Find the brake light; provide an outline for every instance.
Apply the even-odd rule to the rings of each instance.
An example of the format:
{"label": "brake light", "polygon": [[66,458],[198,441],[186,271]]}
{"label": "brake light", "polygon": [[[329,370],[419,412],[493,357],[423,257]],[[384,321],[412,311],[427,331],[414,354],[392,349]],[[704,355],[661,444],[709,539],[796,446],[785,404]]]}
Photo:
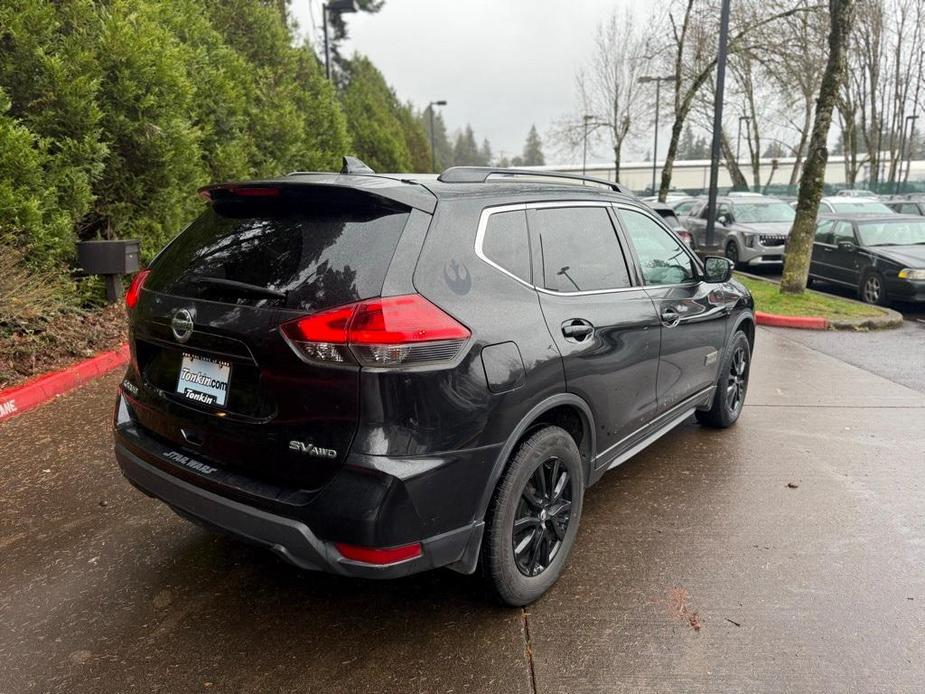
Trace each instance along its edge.
{"label": "brake light", "polygon": [[335,547],[344,558],[368,564],[385,565],[396,563],[419,557],[423,554],[420,542],[392,548],[373,548],[357,546],[341,543],[335,543]]}
{"label": "brake light", "polygon": [[279,188],[255,186],[250,187],[240,186],[233,186],[228,188],[230,193],[243,197],[279,197],[281,193]]}
{"label": "brake light", "polygon": [[125,304],[128,309],[134,309],[138,302],[140,292],[151,270],[144,270],[135,274],[131,281],[125,296]]}
{"label": "brake light", "polygon": [[693,238],[691,234],[687,230],[681,229],[677,229],[676,233],[681,239],[688,247],[693,247]]}
{"label": "brake light", "polygon": [[305,361],[327,363],[358,363],[369,366],[396,366],[402,364],[415,364],[449,360],[456,356],[471,334],[469,330],[420,295],[414,294],[373,299],[324,311],[283,324],[279,329],[298,356]]}

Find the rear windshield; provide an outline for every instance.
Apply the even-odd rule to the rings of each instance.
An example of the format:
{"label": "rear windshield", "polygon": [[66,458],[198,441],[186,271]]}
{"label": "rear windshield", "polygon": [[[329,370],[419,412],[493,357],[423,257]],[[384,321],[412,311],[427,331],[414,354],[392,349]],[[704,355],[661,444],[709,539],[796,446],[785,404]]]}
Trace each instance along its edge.
{"label": "rear windshield", "polygon": [[387,269],[408,216],[408,209],[380,198],[347,190],[328,189],[284,190],[278,196],[255,199],[218,199],[155,259],[146,289],[199,299],[253,306],[281,307],[311,311],[377,296],[381,291]]}

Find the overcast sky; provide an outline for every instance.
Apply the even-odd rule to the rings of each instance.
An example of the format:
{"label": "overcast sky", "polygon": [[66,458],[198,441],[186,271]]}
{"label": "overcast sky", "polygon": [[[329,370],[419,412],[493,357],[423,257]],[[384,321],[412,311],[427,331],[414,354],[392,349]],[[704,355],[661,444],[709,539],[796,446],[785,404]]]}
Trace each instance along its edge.
{"label": "overcast sky", "polygon": [[[356,51],[370,56],[403,100],[411,100],[420,108],[432,100],[447,99],[444,117],[450,132],[470,122],[479,141],[487,136],[496,156],[502,152],[509,157],[521,152],[529,127],[535,123],[543,140],[555,120],[574,109],[576,70],[587,60],[595,28],[619,3],[612,0],[387,0],[379,14],[348,14],[350,39],[343,49],[346,54]],[[292,0],[292,10],[305,36],[320,36],[321,0]],[[607,157],[601,147],[597,159]]]}

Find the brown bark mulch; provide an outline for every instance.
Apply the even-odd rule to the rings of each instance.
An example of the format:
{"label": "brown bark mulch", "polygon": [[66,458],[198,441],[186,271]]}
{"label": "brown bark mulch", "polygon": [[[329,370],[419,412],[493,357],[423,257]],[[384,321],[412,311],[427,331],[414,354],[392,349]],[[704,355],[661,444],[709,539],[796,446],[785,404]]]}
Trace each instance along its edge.
{"label": "brown bark mulch", "polygon": [[125,307],[120,303],[97,309],[71,309],[57,313],[52,317],[43,317],[32,320],[27,324],[7,325],[0,324],[0,390],[18,384],[38,375],[74,364],[101,352],[116,348],[127,340]]}

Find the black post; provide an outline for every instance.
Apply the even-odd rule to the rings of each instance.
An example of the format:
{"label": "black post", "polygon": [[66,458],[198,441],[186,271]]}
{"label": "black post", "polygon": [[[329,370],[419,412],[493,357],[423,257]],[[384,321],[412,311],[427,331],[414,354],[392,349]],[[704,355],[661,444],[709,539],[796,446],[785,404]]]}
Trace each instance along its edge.
{"label": "black post", "polygon": [[331,77],[330,70],[330,56],[329,45],[328,24],[328,20],[327,16],[328,8],[326,3],[322,3],[323,23],[324,48],[325,62],[325,67],[326,77],[329,81]]}
{"label": "black post", "polygon": [[434,107],[432,103],[429,107],[430,113],[430,128],[431,142],[432,164],[432,173],[437,173],[436,169],[435,152],[435,142],[434,119]]}
{"label": "black post", "polygon": [[660,105],[660,86],[662,79],[661,77],[656,77],[656,93],[655,116],[654,139],[653,154],[652,177],[652,194],[657,196],[656,188],[657,166],[658,140]]}
{"label": "black post", "polygon": [[717,71],[715,95],[713,132],[711,152],[711,160],[710,183],[708,191],[708,214],[705,235],[705,245],[708,251],[712,248],[714,240],[718,178],[718,173],[720,154],[725,75],[727,55],[728,30],[730,10],[730,0],[722,0],[721,21],[717,59]]}
{"label": "black post", "polygon": [[588,122],[592,117],[588,115],[583,115],[583,157],[582,176],[586,175],[587,149],[588,126]]}
{"label": "black post", "polygon": [[907,163],[903,181],[904,187],[908,180],[909,175],[911,168],[911,164],[913,153],[915,147],[914,132],[915,123],[918,118],[918,114],[914,114],[906,117],[910,122],[909,134],[907,138],[906,146],[907,156]]}

